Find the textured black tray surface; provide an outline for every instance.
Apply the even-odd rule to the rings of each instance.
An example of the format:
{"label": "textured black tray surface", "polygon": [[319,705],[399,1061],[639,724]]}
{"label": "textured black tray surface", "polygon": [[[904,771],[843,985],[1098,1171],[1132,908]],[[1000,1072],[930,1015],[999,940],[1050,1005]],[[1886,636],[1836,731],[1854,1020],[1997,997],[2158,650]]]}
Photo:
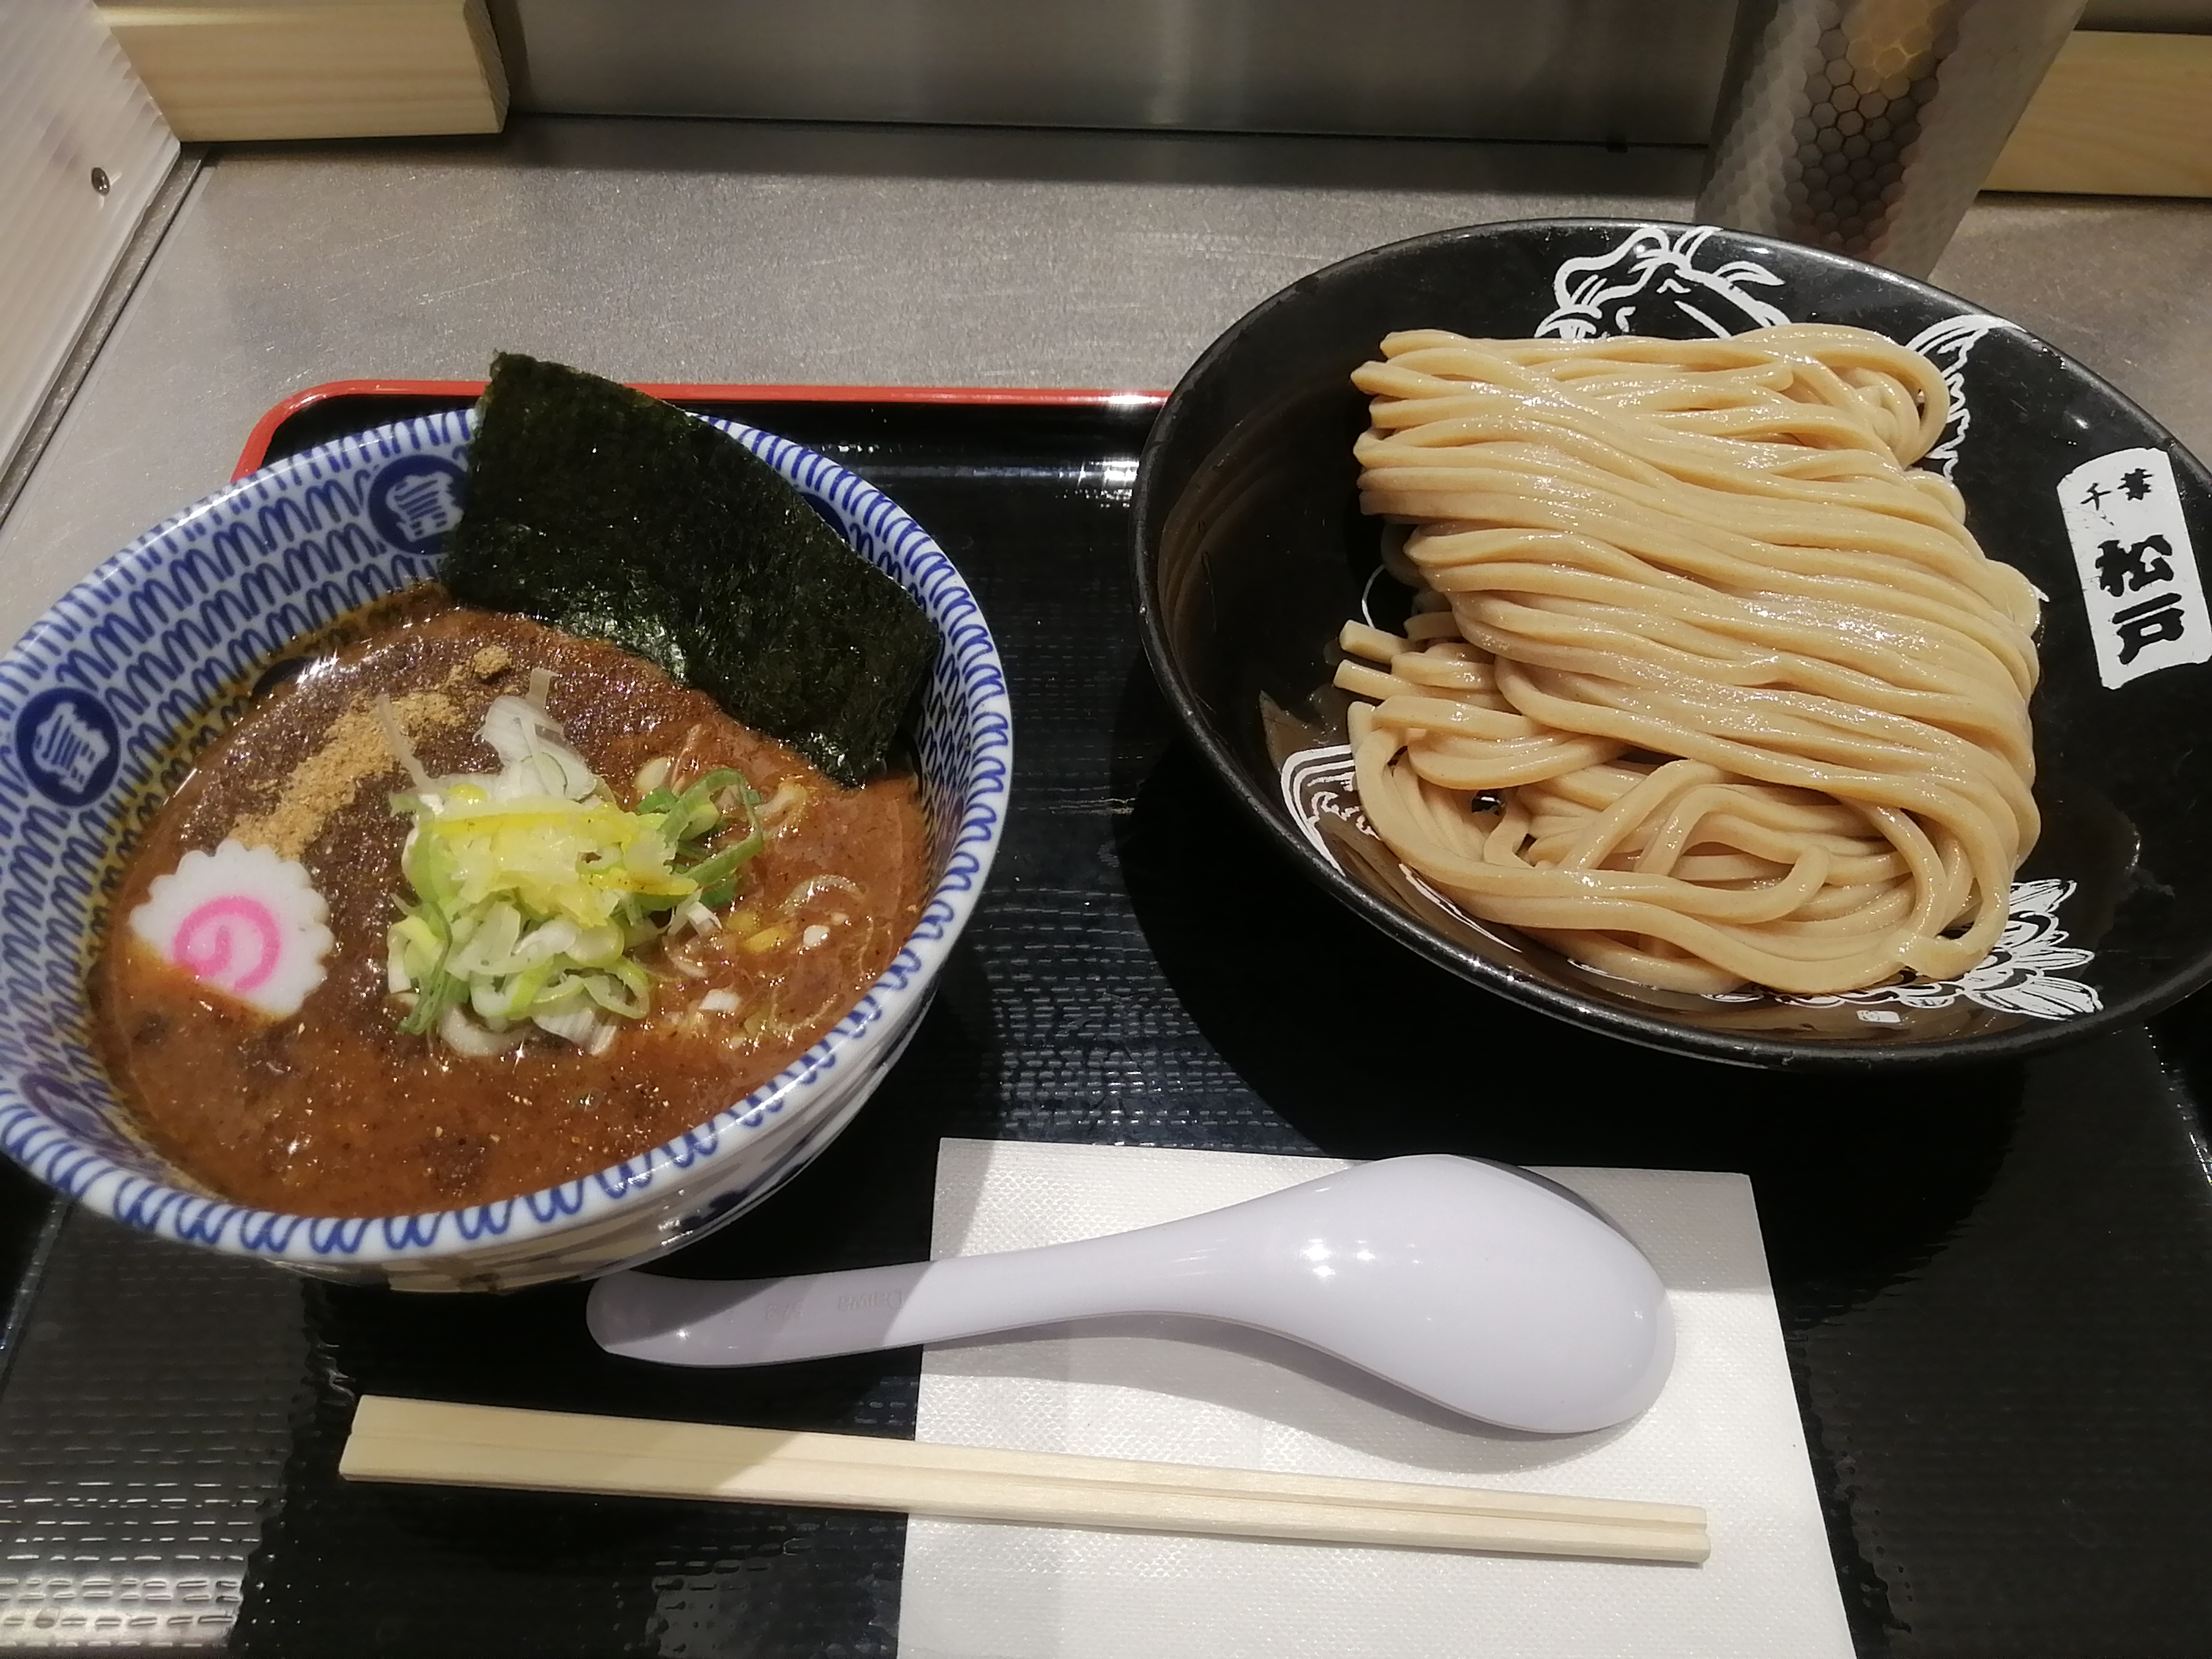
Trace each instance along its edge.
{"label": "textured black tray surface", "polygon": [[[706,1276],[890,1261],[924,1251],[936,1140],[954,1134],[1371,1156],[1444,1149],[1533,1163],[1742,1170],[1753,1176],[1848,1613],[1863,1654],[2151,1659],[2212,1653],[2212,1169],[2194,1101],[2212,1084],[2212,1036],[2201,1007],[2033,1064],[1880,1081],[1771,1075],[1667,1057],[1576,1031],[1485,996],[1391,944],[1327,901],[1261,838],[1178,739],[1136,645],[1127,572],[1128,471],[1150,410],[793,403],[720,408],[831,453],[880,484],[935,533],[975,589],[1006,657],[1017,720],[1017,775],[1007,837],[989,890],[908,1057],[851,1129],[782,1194],[671,1265]],[[659,1370],[602,1357],[584,1338],[576,1291],[446,1300],[311,1287],[289,1462],[249,1571],[233,1648],[251,1655],[887,1655],[895,1650],[903,1523],[890,1516],[342,1486],[333,1468],[357,1391],[910,1435],[915,1353],[722,1375]],[[357,397],[313,406],[281,431],[273,453],[445,404]],[[0,1192],[0,1271],[28,1259],[36,1206],[18,1181]]]}

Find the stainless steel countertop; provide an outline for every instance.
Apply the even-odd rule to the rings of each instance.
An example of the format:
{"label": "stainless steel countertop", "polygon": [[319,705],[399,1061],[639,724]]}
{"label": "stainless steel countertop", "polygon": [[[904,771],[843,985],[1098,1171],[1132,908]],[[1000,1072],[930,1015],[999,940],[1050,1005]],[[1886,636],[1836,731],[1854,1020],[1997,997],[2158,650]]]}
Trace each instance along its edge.
{"label": "stainless steel countertop", "polygon": [[[146,526],[223,484],[253,420],[288,392],[336,378],[481,376],[495,347],[523,349],[636,380],[743,382],[1166,386],[1235,316],[1297,276],[1369,246],[1434,228],[1491,219],[1595,212],[1687,217],[1699,160],[1694,150],[1407,142],[574,119],[525,119],[495,140],[226,149],[207,164],[0,532],[0,638],[12,640],[69,585]],[[2212,443],[2212,204],[1993,197],[1974,209],[1935,280],[2031,329],[2110,377],[2203,455]]]}

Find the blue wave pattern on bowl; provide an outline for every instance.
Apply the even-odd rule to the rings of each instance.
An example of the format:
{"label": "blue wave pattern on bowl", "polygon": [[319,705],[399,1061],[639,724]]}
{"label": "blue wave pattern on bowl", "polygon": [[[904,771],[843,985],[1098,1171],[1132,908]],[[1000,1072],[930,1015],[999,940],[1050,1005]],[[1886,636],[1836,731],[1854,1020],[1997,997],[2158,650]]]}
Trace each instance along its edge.
{"label": "blue wave pattern on bowl", "polygon": [[[826,459],[771,434],[718,421],[815,502],[854,547],[917,598],[945,640],[925,692],[916,743],[922,802],[942,873],[907,942],[852,1012],[783,1072],[708,1122],[617,1166],[524,1196],[462,1209],[393,1218],[308,1218],[252,1209],[177,1188],[162,1161],[138,1142],[89,1048],[83,984],[87,931],[114,861],[102,858],[118,817],[179,750],[213,735],[263,663],[289,642],[368,601],[434,574],[441,534],[455,520],[471,414],[430,416],[324,446],[255,474],[152,530],[63,598],[0,664],[0,1149],[62,1192],[133,1227],[190,1243],[296,1261],[384,1261],[450,1254],[489,1239],[595,1220],[827,1097],[840,1069],[889,1063],[875,1048],[902,1043],[933,970],[975,903],[1001,830],[1012,744],[1005,678],[987,625],[959,574],[926,532],[879,491]],[[720,1191],[678,1231],[694,1231],[785,1178],[827,1136],[806,1132],[744,1187]]]}

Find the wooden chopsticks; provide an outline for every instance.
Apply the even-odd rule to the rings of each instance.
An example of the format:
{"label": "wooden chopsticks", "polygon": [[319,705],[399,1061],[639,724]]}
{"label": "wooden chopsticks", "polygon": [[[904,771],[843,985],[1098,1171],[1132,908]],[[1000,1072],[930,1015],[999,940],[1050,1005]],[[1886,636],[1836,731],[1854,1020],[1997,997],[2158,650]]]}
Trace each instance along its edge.
{"label": "wooden chopsticks", "polygon": [[339,1469],[347,1479],[730,1500],[902,1511],[978,1520],[1620,1560],[1701,1563],[1711,1553],[1704,1510],[1691,1507],[950,1446],[884,1438],[562,1413],[370,1396],[362,1399]]}

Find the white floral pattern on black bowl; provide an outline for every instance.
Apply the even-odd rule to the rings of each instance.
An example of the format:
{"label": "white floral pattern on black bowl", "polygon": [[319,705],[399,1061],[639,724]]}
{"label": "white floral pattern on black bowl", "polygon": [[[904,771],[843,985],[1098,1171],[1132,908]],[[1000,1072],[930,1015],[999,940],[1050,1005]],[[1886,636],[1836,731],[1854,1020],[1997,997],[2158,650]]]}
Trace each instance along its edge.
{"label": "white floral pattern on black bowl", "polygon": [[240,707],[259,667],[292,641],[368,601],[434,574],[442,532],[457,520],[470,413],[415,419],[320,447],[252,475],[149,532],[63,598],[0,662],[0,1151],[88,1207],[154,1234],[326,1277],[432,1288],[505,1287],[597,1273],[671,1249],[737,1215],[795,1173],[850,1120],[908,1042],[988,874],[1002,830],[1012,758],[1011,717],[1003,671],[987,623],[959,573],[922,529],[873,487],[823,458],[770,434],[719,422],[806,495],[857,551],[899,580],[926,610],[944,642],[925,690],[915,746],[934,859],[934,884],[913,933],[878,981],[820,1042],[769,1082],[694,1129],[616,1166],[537,1193],[452,1211],[374,1218],[312,1218],[252,1210],[209,1194],[149,1149],[115,1098],[88,1042],[84,981],[103,897],[115,888],[125,817],[151,810],[157,791]]}

